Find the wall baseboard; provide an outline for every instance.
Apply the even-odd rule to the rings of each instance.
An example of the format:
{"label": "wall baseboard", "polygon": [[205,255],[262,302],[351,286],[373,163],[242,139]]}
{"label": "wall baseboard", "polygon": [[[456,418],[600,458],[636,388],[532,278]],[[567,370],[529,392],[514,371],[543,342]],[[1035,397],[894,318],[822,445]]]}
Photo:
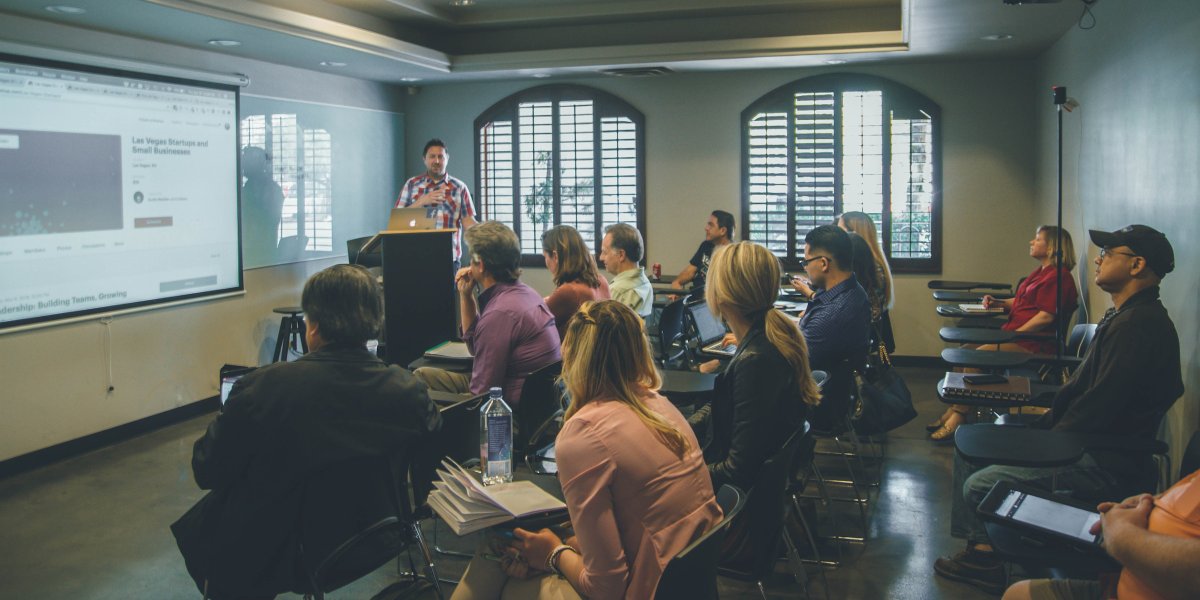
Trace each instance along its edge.
{"label": "wall baseboard", "polygon": [[0,462],[0,479],[26,472],[92,451],[125,441],[146,433],[201,415],[213,412],[220,408],[219,396],[213,396],[160,413],[79,438],[60,443],[46,448],[11,458]]}

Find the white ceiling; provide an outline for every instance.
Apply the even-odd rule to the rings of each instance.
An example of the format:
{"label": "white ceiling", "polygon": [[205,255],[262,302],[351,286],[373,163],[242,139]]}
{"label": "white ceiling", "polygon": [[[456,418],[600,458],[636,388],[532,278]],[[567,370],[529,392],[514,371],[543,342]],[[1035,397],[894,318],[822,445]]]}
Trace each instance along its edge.
{"label": "white ceiling", "polygon": [[[853,62],[1032,57],[1044,50],[1075,24],[1083,7],[1078,0],[1063,0],[1058,4],[1007,6],[1000,0],[475,0],[467,7],[445,0],[0,0],[0,17],[6,13],[300,67],[384,82],[436,82],[540,76],[576,76],[610,68],[662,66],[678,71],[797,67],[819,65],[831,60]],[[86,9],[79,15],[52,13],[44,8],[59,3]],[[213,38],[242,41],[241,46],[219,49],[206,43]],[[980,38],[993,34],[1011,34],[1011,41],[988,41]],[[346,63],[341,67],[322,66],[322,62]]]}

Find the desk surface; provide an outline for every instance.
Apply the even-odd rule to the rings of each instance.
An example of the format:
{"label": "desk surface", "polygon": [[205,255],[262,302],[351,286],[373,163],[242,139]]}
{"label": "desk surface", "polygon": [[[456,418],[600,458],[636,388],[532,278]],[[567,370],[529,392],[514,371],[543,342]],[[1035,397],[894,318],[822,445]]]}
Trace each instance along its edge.
{"label": "desk surface", "polygon": [[955,450],[965,459],[975,464],[986,465],[994,464],[1027,467],[1053,467],[1069,465],[1078,461],[1084,453],[1084,447],[1071,436],[1053,431],[1023,427],[1009,427],[983,424],[961,425],[955,432]]}
{"label": "desk surface", "polygon": [[1033,354],[1022,352],[987,351],[962,348],[946,348],[941,353],[941,358],[950,365],[957,367],[961,367],[985,369],[1006,369],[1021,366],[1030,361]]}
{"label": "desk surface", "polygon": [[966,281],[942,280],[933,280],[928,282],[928,288],[938,290],[956,290],[963,291],[983,289],[1008,290],[1012,288],[1011,284],[1005,283]]}
{"label": "desk surface", "polygon": [[[938,301],[953,302],[976,303],[981,301],[986,292],[943,290],[936,290],[932,292],[933,298]],[[1008,292],[994,291],[989,294],[998,299],[1008,299],[1013,297],[1013,294]]]}
{"label": "desk surface", "polygon": [[1017,337],[1014,332],[1005,330],[985,328],[951,327],[941,327],[939,331],[939,336],[943,341],[951,343],[980,344],[999,344],[1013,341]]}
{"label": "desk surface", "polygon": [[972,398],[966,398],[954,396],[946,396],[944,392],[944,378],[937,383],[936,388],[938,399],[944,403],[975,407],[1006,408],[1024,408],[1028,407],[1045,408],[1050,408],[1053,400],[1053,395],[1060,387],[1053,385],[1031,382],[1031,395],[1029,401],[1011,401],[994,399]]}
{"label": "desk surface", "polygon": [[1003,313],[983,313],[969,312],[962,310],[959,306],[952,304],[939,304],[935,309],[938,315],[945,317],[978,320],[994,319],[1001,323],[1005,320]]}

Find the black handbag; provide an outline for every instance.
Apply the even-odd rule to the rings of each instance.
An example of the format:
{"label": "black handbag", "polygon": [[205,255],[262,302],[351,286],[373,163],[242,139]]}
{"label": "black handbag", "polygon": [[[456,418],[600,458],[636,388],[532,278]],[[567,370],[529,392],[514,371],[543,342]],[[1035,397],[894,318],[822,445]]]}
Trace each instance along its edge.
{"label": "black handbag", "polygon": [[866,369],[855,370],[854,377],[857,390],[858,404],[855,413],[855,431],[860,434],[878,434],[887,432],[906,424],[918,415],[913,405],[911,393],[897,371],[892,367],[889,356],[881,337],[877,334],[874,339],[878,340],[877,352],[872,352],[868,358]]}

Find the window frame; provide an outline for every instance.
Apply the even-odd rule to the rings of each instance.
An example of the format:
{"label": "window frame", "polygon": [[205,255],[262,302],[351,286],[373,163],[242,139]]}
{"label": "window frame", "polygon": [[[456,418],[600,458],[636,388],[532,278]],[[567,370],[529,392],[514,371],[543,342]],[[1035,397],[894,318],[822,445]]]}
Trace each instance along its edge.
{"label": "window frame", "polygon": [[[876,223],[881,234],[883,248],[892,272],[934,274],[941,272],[943,251],[942,217],[942,123],[940,106],[928,97],[907,86],[879,76],[850,73],[830,73],[798,79],[776,88],[757,99],[741,112],[741,216],[744,229],[743,239],[750,239],[751,154],[750,147],[751,120],[757,115],[770,112],[784,112],[789,115],[787,216],[788,222],[788,255],[780,258],[786,269],[800,269],[798,258],[803,252],[803,239],[795,228],[796,202],[795,159],[792,152],[795,146],[794,99],[796,94],[810,92],[832,92],[835,98],[834,111],[834,213],[842,213],[842,152],[840,98],[843,92],[878,91],[883,93],[882,169],[883,200],[882,217],[886,222]],[[930,258],[892,258],[891,253],[891,172],[891,130],[888,112],[902,109],[909,112],[922,111],[929,116],[932,129],[931,138],[932,186],[930,220]]]}
{"label": "window frame", "polygon": [[[642,112],[617,96],[595,88],[574,84],[550,84],[528,88],[510,95],[490,106],[474,120],[475,173],[478,192],[479,211],[484,220],[490,218],[483,188],[484,160],[481,131],[485,125],[498,120],[511,122],[513,143],[513,208],[514,222],[510,224],[520,240],[522,231],[519,216],[522,202],[518,139],[520,134],[519,105],[525,102],[550,102],[554,104],[553,146],[551,168],[554,173],[561,173],[560,127],[558,105],[562,101],[590,100],[593,105],[593,116],[596,127],[593,141],[595,206],[594,214],[596,230],[594,254],[598,260],[603,237],[602,184],[603,161],[600,119],[607,117],[627,117],[635,127],[635,157],[636,179],[634,204],[637,215],[636,226],[643,236],[643,258],[648,255],[649,238],[647,228],[645,118]],[[553,225],[561,224],[561,177],[555,177],[553,188]],[[521,267],[545,267],[540,248],[536,253],[522,253]]]}

